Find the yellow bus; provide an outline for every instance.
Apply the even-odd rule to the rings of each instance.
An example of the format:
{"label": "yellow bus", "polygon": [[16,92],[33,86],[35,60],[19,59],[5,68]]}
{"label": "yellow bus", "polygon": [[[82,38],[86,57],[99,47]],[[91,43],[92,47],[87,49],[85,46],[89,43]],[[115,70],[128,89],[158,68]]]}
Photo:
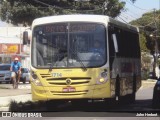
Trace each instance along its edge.
{"label": "yellow bus", "polygon": [[[86,100],[104,100],[110,99],[120,101],[126,100],[131,102],[135,101],[135,95],[136,91],[140,88],[141,84],[141,66],[139,40],[139,32],[138,28],[132,26],[113,19],[107,16],[99,15],[60,15],[56,16],[53,16],[38,18],[33,21],[31,29],[32,33],[31,38],[31,82],[32,100],[62,100],[66,101],[67,100],[72,101],[77,100],[81,101]],[[27,32],[24,32],[24,43],[25,45],[28,39]]]}

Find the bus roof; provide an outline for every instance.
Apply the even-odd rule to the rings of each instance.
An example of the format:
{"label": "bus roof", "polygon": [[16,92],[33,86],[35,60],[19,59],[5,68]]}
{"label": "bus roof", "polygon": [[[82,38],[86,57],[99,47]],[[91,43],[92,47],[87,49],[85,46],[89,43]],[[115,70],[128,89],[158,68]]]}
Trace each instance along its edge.
{"label": "bus roof", "polygon": [[109,22],[121,27],[125,27],[124,28],[139,32],[138,28],[125,23],[119,21],[104,15],[88,15],[84,14],[86,15],[78,14],[75,14],[71,15],[61,15],[51,16],[39,18],[35,19],[32,24],[32,27],[38,25],[53,23],[60,22],[81,22],[79,21],[84,22],[95,22],[104,23]]}

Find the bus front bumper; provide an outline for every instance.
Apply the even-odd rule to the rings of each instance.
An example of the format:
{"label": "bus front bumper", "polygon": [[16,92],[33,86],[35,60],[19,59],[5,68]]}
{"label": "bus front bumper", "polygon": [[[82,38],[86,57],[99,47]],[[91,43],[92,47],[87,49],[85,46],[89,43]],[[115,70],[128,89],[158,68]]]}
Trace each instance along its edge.
{"label": "bus front bumper", "polygon": [[81,99],[97,99],[110,98],[111,94],[110,93],[110,85],[106,83],[106,84],[97,85],[83,86],[79,86],[73,87],[73,86],[69,88],[69,87],[56,86],[52,87],[40,86],[35,86],[32,82],[31,84],[32,96],[32,100],[64,100]]}

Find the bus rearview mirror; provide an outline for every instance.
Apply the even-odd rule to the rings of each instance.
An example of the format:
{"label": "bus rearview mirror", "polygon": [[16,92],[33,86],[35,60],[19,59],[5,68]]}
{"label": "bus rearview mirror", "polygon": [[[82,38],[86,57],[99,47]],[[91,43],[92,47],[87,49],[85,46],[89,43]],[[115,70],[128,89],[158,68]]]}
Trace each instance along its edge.
{"label": "bus rearview mirror", "polygon": [[27,44],[29,40],[28,33],[29,32],[25,31],[23,33],[23,45],[26,45]]}
{"label": "bus rearview mirror", "polygon": [[118,47],[116,34],[112,34],[112,39],[114,44],[115,52],[118,53]]}

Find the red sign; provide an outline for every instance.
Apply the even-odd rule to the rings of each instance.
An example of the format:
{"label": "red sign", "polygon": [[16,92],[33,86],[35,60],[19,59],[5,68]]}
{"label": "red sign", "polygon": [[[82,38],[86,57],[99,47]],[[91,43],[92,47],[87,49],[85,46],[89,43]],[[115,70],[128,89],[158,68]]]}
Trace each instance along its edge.
{"label": "red sign", "polygon": [[77,90],[73,87],[65,87],[64,89],[63,87],[63,92],[73,92]]}

